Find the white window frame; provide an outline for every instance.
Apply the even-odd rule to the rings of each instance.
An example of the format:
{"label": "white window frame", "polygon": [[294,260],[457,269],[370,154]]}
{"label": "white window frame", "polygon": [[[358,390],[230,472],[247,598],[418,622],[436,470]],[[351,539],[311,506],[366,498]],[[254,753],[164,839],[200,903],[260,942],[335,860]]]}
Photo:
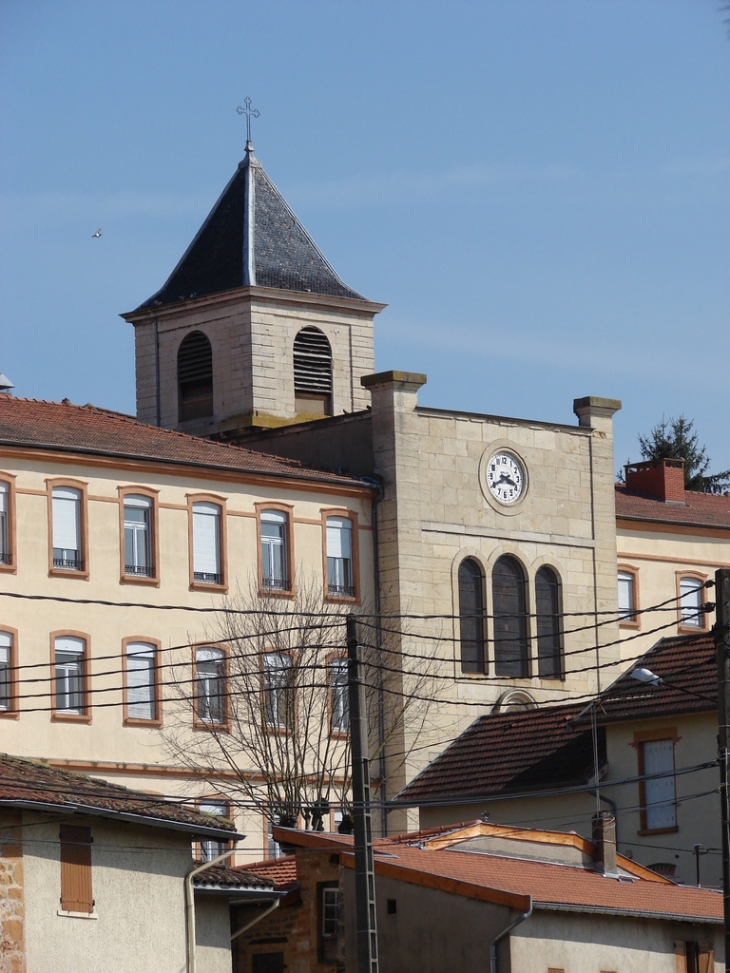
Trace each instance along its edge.
{"label": "white window frame", "polygon": [[327,587],[328,595],[336,597],[355,597],[355,591],[353,549],[353,523],[350,517],[332,515],[326,518]]}
{"label": "white window frame", "polygon": [[331,730],[337,733],[349,733],[349,707],[348,684],[348,661],[343,658],[330,660],[330,708]]}
{"label": "white window frame", "polygon": [[[227,850],[228,842],[208,838],[199,840],[200,847],[201,859],[204,862],[210,861],[222,854]],[[215,814],[216,816],[228,818],[230,813],[228,804],[224,799],[205,798],[198,803],[198,810],[203,813]]]}
{"label": "white window frame", "polygon": [[287,513],[279,510],[263,510],[260,515],[261,584],[264,590],[290,591],[289,566],[289,519]]}
{"label": "white window frame", "polygon": [[[54,706],[56,714],[64,714],[82,716],[86,714],[87,706],[86,700],[85,671],[87,660],[87,645],[86,640],[77,636],[59,635],[54,638]],[[59,662],[59,653],[69,658]],[[76,663],[72,662],[75,657]]]}
{"label": "white window frame", "polygon": [[208,501],[193,501],[192,506],[192,540],[193,580],[195,584],[223,585],[221,548],[222,509],[219,504]]}
{"label": "white window frame", "polygon": [[14,683],[12,666],[13,662],[13,636],[11,632],[5,631],[0,631],[0,712],[11,712],[14,707]]}
{"label": "white window frame", "polygon": [[64,486],[54,486],[51,491],[53,564],[54,569],[70,571],[84,571],[84,553],[82,547],[82,511],[83,493],[79,488]]}
{"label": "white window frame", "polygon": [[12,553],[10,545],[11,538],[10,527],[10,484],[4,480],[0,480],[0,565],[12,565]]}
{"label": "white window frame", "polygon": [[195,689],[195,706],[197,722],[210,725],[224,725],[226,717],[226,653],[221,649],[208,646],[195,648],[195,666],[196,670]]}
{"label": "white window frame", "polygon": [[[625,624],[635,624],[638,620],[636,613],[636,578],[635,573],[624,570],[619,570],[617,575],[618,595],[619,621]],[[626,593],[627,598],[622,598],[622,593]]]}
{"label": "white window frame", "polygon": [[[151,498],[143,495],[125,494],[123,499],[124,515],[124,574],[130,576],[137,576],[149,578],[154,576],[152,532],[153,502]],[[133,520],[131,512],[140,510],[144,511],[143,521]],[[128,539],[130,543],[131,560],[128,556]],[[130,515],[128,520],[128,510]]]}
{"label": "white window frame", "polygon": [[704,582],[698,577],[687,575],[679,577],[679,586],[680,624],[682,628],[689,628],[699,630],[704,630],[706,626],[704,613],[699,610],[703,602]]}
{"label": "white window frame", "polygon": [[[290,684],[290,676],[292,669],[292,659],[287,653],[267,653],[264,658],[264,715],[267,728],[274,730],[293,730],[295,712],[290,712],[291,708],[295,707],[294,689]],[[292,698],[287,698],[290,693]]]}
{"label": "white window frame", "polygon": [[157,648],[154,643],[138,642],[127,642],[125,648],[126,686],[126,718],[131,721],[148,722],[155,722],[158,718],[156,657]]}

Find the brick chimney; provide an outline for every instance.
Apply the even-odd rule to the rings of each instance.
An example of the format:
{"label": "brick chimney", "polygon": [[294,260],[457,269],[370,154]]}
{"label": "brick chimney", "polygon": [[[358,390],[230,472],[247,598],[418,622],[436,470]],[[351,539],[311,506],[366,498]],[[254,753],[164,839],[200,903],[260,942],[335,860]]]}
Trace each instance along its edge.
{"label": "brick chimney", "polygon": [[607,810],[593,816],[592,821],[592,834],[594,849],[593,855],[595,871],[607,876],[617,876],[616,847],[616,826],[615,819]]}
{"label": "brick chimney", "polygon": [[669,503],[685,503],[684,466],[684,460],[666,459],[661,459],[632,464],[625,466],[625,478],[626,486],[629,491],[642,494]]}

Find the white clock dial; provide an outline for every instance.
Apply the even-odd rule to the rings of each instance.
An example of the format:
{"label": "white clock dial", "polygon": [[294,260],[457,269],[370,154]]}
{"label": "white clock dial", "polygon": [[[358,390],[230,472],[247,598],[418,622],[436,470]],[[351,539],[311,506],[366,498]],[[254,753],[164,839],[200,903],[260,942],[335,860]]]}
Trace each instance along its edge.
{"label": "white clock dial", "polygon": [[515,504],[523,495],[525,484],[525,475],[522,466],[514,456],[506,452],[497,452],[490,459],[487,465],[486,476],[487,485],[494,498],[503,504]]}

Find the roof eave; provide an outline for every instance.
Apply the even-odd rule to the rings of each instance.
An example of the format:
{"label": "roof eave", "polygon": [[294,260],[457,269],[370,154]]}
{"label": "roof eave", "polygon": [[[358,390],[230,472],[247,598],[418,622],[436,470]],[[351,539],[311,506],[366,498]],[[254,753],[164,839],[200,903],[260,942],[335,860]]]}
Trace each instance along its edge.
{"label": "roof eave", "polygon": [[652,911],[637,909],[622,909],[617,907],[583,904],[546,902],[534,901],[533,906],[534,910],[579,912],[650,919],[664,919],[672,921],[679,921],[697,923],[707,923],[720,925],[724,922],[722,917],[704,916],[693,914]]}

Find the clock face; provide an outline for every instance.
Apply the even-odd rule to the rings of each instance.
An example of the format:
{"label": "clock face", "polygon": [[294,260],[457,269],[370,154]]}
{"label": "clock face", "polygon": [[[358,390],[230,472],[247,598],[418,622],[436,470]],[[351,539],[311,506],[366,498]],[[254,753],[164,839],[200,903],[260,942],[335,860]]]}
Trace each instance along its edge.
{"label": "clock face", "polygon": [[503,452],[497,452],[490,459],[487,465],[486,476],[487,485],[494,498],[503,504],[508,505],[516,503],[523,496],[525,485],[525,476],[523,468],[517,459],[509,453]]}

